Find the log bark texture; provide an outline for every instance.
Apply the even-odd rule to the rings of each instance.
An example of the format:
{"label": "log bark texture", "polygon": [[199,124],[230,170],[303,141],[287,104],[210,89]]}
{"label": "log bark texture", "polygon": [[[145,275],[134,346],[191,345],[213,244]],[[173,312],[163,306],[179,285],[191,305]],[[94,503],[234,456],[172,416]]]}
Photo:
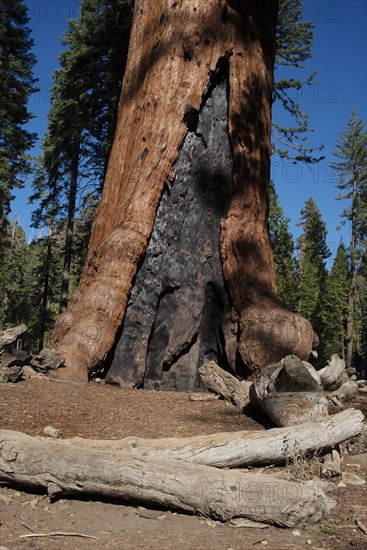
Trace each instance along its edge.
{"label": "log bark texture", "polygon": [[346,367],[345,361],[336,354],[333,354],[331,358],[328,362],[327,366],[320,370],[319,373],[322,385],[325,390],[334,384],[342,374]]}
{"label": "log bark texture", "polygon": [[300,453],[305,455],[324,448],[329,448],[361,433],[363,429],[363,415],[359,410],[349,409],[324,419],[320,422],[253,432],[248,431],[228,433],[220,433],[182,438],[145,439],[137,437],[130,437],[120,440],[87,440],[80,438],[65,440],[69,444],[91,448],[95,447],[113,449],[132,454],[137,457],[147,457],[180,460],[191,463],[222,468],[229,468],[266,465],[273,464],[280,465],[284,463],[295,454]]}
{"label": "log bark texture", "polygon": [[0,332],[0,348],[2,348],[8,346],[17,340],[21,334],[22,334],[27,331],[27,325],[24,323],[22,323],[18,325]]}
{"label": "log bark texture", "polygon": [[[69,307],[56,324],[51,344],[65,359],[64,377],[83,380],[105,363],[118,338],[122,344],[110,374],[118,383],[135,385],[179,387],[177,380],[187,368],[186,388],[191,389],[198,379],[197,370],[203,357],[219,360],[220,353],[233,369],[242,368],[253,371],[292,352],[307,360],[314,340],[313,328],[306,320],[285,310],[277,303],[274,271],[267,225],[271,114],[276,23],[278,2],[271,0],[212,0],[206,3],[187,0],[153,2],[136,0],[128,61],[124,79],[117,127],[102,197],[93,227],[87,259],[79,287]],[[226,181],[228,164],[211,166],[213,156],[207,156],[194,179],[182,178],[195,187],[200,201],[203,180],[209,190],[216,189],[214,200],[204,201],[210,220],[217,225],[210,240],[198,224],[202,271],[195,267],[192,279],[169,278],[170,271],[159,271],[158,294],[147,297],[147,322],[140,317],[142,341],[135,350],[130,350],[136,313],[127,311],[128,301],[136,303],[140,280],[139,269],[147,270],[152,261],[143,257],[155,235],[160,234],[164,252],[166,234],[159,215],[175,196],[189,191],[179,191],[184,161],[180,155],[190,144],[199,150],[211,147],[206,130],[200,137],[197,124],[208,105],[209,94],[223,69],[228,109],[225,122],[218,118],[218,134],[212,150],[218,150],[218,138],[226,125],[226,139],[221,141],[224,152],[230,144],[232,167],[230,194]],[[191,269],[189,256],[175,256],[174,247],[167,266],[177,262],[183,269]],[[186,298],[199,280],[202,295],[197,305],[195,292],[191,304],[186,305]],[[223,294],[223,282],[216,258],[219,252],[227,295]],[[180,332],[188,319],[191,332]],[[183,196],[171,205],[185,204]],[[188,285],[186,293],[180,284]]]}
{"label": "log bark texture", "polygon": [[337,449],[332,449],[332,451],[326,455],[324,457],[323,463],[321,467],[321,476],[326,478],[331,477],[340,476],[342,475],[341,466],[341,458],[339,453]]}
{"label": "log bark texture", "polygon": [[221,368],[213,361],[209,361],[199,368],[199,375],[204,386],[218,394],[225,399],[241,409],[243,409],[250,401],[249,393],[251,382],[245,381],[241,382],[235,377]]}
{"label": "log bark texture", "polygon": [[261,407],[262,409],[277,426],[288,426],[310,422],[318,422],[328,416],[328,402],[322,391],[322,387],[317,372],[312,366],[295,356],[287,356],[281,361],[263,369],[250,387],[250,399],[252,403]]}
{"label": "log bark texture", "polygon": [[343,402],[352,400],[358,394],[359,390],[358,385],[354,380],[348,380],[341,385],[337,390],[332,393],[330,397],[332,401],[336,398],[337,402]]}
{"label": "log bark texture", "polygon": [[316,522],[329,513],[335,502],[326,496],[320,487],[310,482],[301,484],[278,479],[270,475],[241,473],[173,460],[136,457],[113,450],[101,448],[86,448],[75,445],[68,445],[60,441],[39,439],[18,432],[2,431],[0,438],[0,480],[47,488],[50,497],[65,493],[74,494],[96,494],[125,500],[162,506],[211,517],[223,521],[238,517],[289,527]]}

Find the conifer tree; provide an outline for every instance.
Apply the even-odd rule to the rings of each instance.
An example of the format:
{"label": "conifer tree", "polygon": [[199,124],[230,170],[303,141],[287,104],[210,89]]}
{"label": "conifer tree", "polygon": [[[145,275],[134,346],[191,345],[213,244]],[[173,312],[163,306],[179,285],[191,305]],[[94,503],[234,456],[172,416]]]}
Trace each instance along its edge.
{"label": "conifer tree", "polygon": [[27,244],[23,228],[15,218],[9,227],[6,237],[9,243],[4,252],[4,260],[0,267],[0,326],[5,328],[19,324],[23,322],[28,323],[32,313],[30,286],[32,279],[33,256],[31,251]]}
{"label": "conifer tree", "polygon": [[362,258],[366,253],[367,223],[367,133],[362,122],[359,118],[355,110],[353,109],[346,127],[341,133],[337,142],[334,156],[338,159],[330,164],[338,175],[339,180],[336,186],[341,192],[336,199],[348,200],[348,205],[344,210],[342,214],[344,221],[349,223],[351,228],[351,239],[349,247],[350,261],[349,312],[347,334],[348,341],[347,354],[347,364],[352,365],[355,342],[355,317],[356,295],[356,284],[358,268]]}
{"label": "conifer tree", "polygon": [[275,190],[273,182],[270,182],[270,189],[269,228],[276,273],[276,279],[278,296],[280,300],[286,307],[292,311],[296,309],[297,300],[296,264],[294,254],[294,245],[293,238],[289,229],[289,219],[285,217],[283,208],[280,206],[278,196]]}
{"label": "conifer tree", "polygon": [[356,280],[356,293],[355,316],[355,346],[354,355],[356,368],[362,371],[361,375],[365,378],[367,375],[367,254],[364,254],[361,259],[358,269]]}
{"label": "conifer tree", "polygon": [[[307,61],[312,55],[314,25],[313,21],[304,21],[302,0],[280,0],[277,26],[276,30],[277,38],[277,51],[275,63],[274,101],[280,103],[292,122],[290,126],[284,126],[273,120],[273,135],[275,139],[273,146],[274,150],[283,158],[310,163],[316,162],[325,158],[315,156],[316,152],[323,150],[323,145],[314,149],[306,145],[307,135],[310,130],[307,114],[303,112],[297,96],[304,86],[313,86],[315,73],[310,75],[305,81],[297,77],[297,70],[294,77],[289,78],[289,68],[298,69],[304,69]],[[282,68],[287,68],[286,74]]]}
{"label": "conifer tree", "polygon": [[349,268],[348,255],[343,241],[341,241],[338,248],[331,270],[326,279],[325,288],[320,301],[320,312],[319,316],[321,327],[319,353],[320,361],[324,362],[329,359],[333,353],[337,353],[345,357],[346,332],[348,315],[349,273]]}
{"label": "conifer tree", "polygon": [[309,198],[306,202],[304,207],[301,211],[300,223],[298,225],[303,228],[303,233],[298,240],[298,247],[300,251],[299,258],[298,279],[299,277],[298,295],[299,295],[297,311],[310,320],[316,332],[319,333],[321,329],[321,325],[319,317],[319,309],[321,297],[324,290],[327,273],[325,261],[330,255],[326,242],[327,232],[325,223],[322,219],[320,211],[313,198]]}
{"label": "conifer tree", "polygon": [[62,274],[60,311],[66,309],[68,299],[70,274],[73,251],[74,229],[78,198],[90,187],[101,190],[108,157],[115,126],[119,94],[126,61],[131,15],[131,0],[114,0],[106,4],[103,0],[83,0],[79,19],[69,21],[70,28],[63,41],[67,48],[60,56],[61,68],[55,71],[49,116],[48,130],[43,142],[43,154],[41,160],[41,165],[34,183],[35,193],[31,198],[41,200],[40,207],[33,217],[39,221],[48,218],[51,210],[57,215],[59,220],[66,218],[64,253],[64,262]]}
{"label": "conifer tree", "polygon": [[34,143],[35,135],[26,130],[24,126],[32,117],[27,107],[27,103],[31,94],[36,91],[33,69],[36,60],[31,52],[33,42],[28,24],[27,8],[24,0],[2,0],[0,4],[0,65],[1,69],[0,88],[0,256],[3,252],[7,233],[8,215],[11,201],[13,197],[12,190],[17,187],[22,187],[23,179],[30,171],[30,159],[27,153]]}
{"label": "conifer tree", "polygon": [[54,227],[50,226],[45,235],[36,239],[31,245],[35,259],[32,274],[32,285],[31,289],[32,305],[35,313],[30,322],[28,331],[31,341],[33,350],[38,351],[47,346],[49,334],[53,327],[58,313],[58,309],[60,298],[60,286],[59,276],[62,258],[60,255],[61,244],[60,239],[61,233],[56,231]]}

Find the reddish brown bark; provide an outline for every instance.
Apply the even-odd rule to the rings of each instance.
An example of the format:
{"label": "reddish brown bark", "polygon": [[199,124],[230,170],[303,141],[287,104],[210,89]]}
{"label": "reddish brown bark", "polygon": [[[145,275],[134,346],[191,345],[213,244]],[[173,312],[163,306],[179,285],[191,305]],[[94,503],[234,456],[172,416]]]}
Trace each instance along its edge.
{"label": "reddish brown bark", "polygon": [[252,370],[291,352],[307,359],[314,335],[309,322],[284,310],[277,304],[274,271],[267,226],[270,153],[271,99],[273,83],[277,2],[270,0],[223,1],[163,0],[159,2],[137,0],[135,6],[128,62],[123,84],[117,128],[102,197],[93,228],[87,260],[79,287],[67,311],[57,322],[51,344],[66,360],[65,376],[84,380],[88,373],[102,363],[113,346],[117,332],[122,323],[133,281],[153,228],[156,212],[165,184],[173,175],[180,148],[188,130],[186,117],[187,109],[199,111],[203,97],[210,86],[220,60],[227,59],[229,70],[228,131],[233,154],[233,192],[227,216],[221,223],[221,253],[224,276],[228,286],[237,325],[239,344],[238,350],[244,364]]}

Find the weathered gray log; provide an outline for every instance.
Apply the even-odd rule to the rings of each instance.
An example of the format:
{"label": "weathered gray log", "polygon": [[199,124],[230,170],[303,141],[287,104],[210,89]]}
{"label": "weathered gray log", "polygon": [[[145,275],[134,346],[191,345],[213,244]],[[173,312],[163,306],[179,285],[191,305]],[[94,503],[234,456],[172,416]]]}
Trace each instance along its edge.
{"label": "weathered gray log", "polygon": [[337,354],[333,354],[326,367],[322,369],[318,372],[320,376],[322,385],[324,389],[326,389],[333,385],[338,379],[344,370],[346,366],[344,359],[340,358]]}
{"label": "weathered gray log", "polygon": [[234,518],[243,517],[256,521],[290,527],[318,521],[335,506],[335,502],[327,497],[318,484],[285,481],[266,474],[244,473],[187,463],[182,461],[135,456],[131,453],[124,453],[118,450],[71,445],[58,440],[46,440],[35,438],[19,432],[2,431],[0,437],[0,480],[47,488],[50,497],[60,494],[95,494],[130,501],[167,507],[210,517],[224,521]]}
{"label": "weathered gray log", "polygon": [[349,381],[351,379],[345,369],[340,375],[337,380],[333,385],[328,388],[330,391],[339,389],[344,383]]}
{"label": "weathered gray log", "polygon": [[12,343],[17,340],[17,338],[27,330],[27,326],[25,323],[21,323],[21,324],[6,330],[0,332],[0,347],[3,347],[8,346]]}
{"label": "weathered gray log", "polygon": [[322,387],[315,369],[309,364],[294,356],[287,356],[281,361],[262,370],[256,378],[250,389],[250,399],[252,403],[260,407],[277,426],[288,426],[310,422],[317,422],[328,416],[328,402],[322,391]]}
{"label": "weathered gray log", "polygon": [[12,353],[11,353],[4,351],[0,358],[0,367],[8,368],[15,367],[15,366],[20,367],[24,366],[27,362],[28,359],[28,365],[30,358],[30,354],[24,353],[24,359],[21,357],[16,356],[15,354],[17,350],[14,350],[14,354],[12,350]]}
{"label": "weathered gray log", "polygon": [[219,367],[214,361],[209,361],[199,368],[199,372],[202,383],[208,388],[221,396],[228,401],[242,409],[250,402],[249,393],[251,382],[241,382],[235,377],[228,372]]}
{"label": "weathered gray log", "polygon": [[121,440],[89,440],[78,438],[64,440],[65,444],[94,448],[107,448],[130,454],[136,457],[150,457],[158,459],[172,459],[221,468],[228,468],[265,465],[270,464],[283,464],[296,453],[306,454],[324,448],[329,448],[362,432],[363,428],[363,415],[360,410],[348,409],[327,418],[316,424],[311,423],[285,428],[275,428],[265,431],[245,431],[229,433],[219,433],[182,438],[147,439],[136,437],[128,437]]}
{"label": "weathered gray log", "polygon": [[281,362],[283,366],[275,380],[275,390],[278,392],[293,392],[306,391],[310,392],[314,391],[318,392],[322,391],[321,383],[319,375],[312,365],[303,361],[297,357],[291,355],[285,357]]}
{"label": "weathered gray log", "polygon": [[[341,385],[337,390],[332,393],[330,399],[335,405],[338,402],[342,403],[346,401],[350,401],[352,399],[358,394],[359,390],[358,384],[352,380],[348,380]],[[338,401],[335,403],[335,399]]]}
{"label": "weathered gray log", "polygon": [[22,375],[22,366],[2,367],[0,365],[0,383],[6,383],[10,382],[15,383]]}
{"label": "weathered gray log", "polygon": [[324,460],[321,469],[321,476],[326,478],[338,476],[342,476],[341,465],[341,460],[339,452],[333,448],[331,452],[324,456]]}
{"label": "weathered gray log", "polygon": [[56,370],[60,368],[64,365],[64,358],[54,351],[48,348],[43,348],[38,355],[32,357],[30,364],[36,372],[41,372],[45,373],[49,370]]}
{"label": "weathered gray log", "polygon": [[281,427],[297,425],[309,422],[320,422],[328,416],[328,400],[323,394],[314,392],[282,392],[267,395],[261,403],[261,408],[276,425]]}

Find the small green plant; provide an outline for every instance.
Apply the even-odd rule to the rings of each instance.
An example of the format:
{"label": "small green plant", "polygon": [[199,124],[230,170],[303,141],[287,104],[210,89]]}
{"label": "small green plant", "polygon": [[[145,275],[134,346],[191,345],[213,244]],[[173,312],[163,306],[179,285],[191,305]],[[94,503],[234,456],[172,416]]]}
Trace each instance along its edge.
{"label": "small green plant", "polygon": [[319,461],[317,451],[313,452],[311,455],[299,450],[299,442],[295,441],[293,449],[290,449],[289,442],[286,440],[283,445],[283,449],[285,456],[285,463],[287,468],[294,477],[298,479],[309,479],[314,476],[319,474]]}
{"label": "small green plant", "polygon": [[337,531],[337,527],[335,525],[328,522],[320,522],[317,526],[318,530],[323,533],[334,533]]}

